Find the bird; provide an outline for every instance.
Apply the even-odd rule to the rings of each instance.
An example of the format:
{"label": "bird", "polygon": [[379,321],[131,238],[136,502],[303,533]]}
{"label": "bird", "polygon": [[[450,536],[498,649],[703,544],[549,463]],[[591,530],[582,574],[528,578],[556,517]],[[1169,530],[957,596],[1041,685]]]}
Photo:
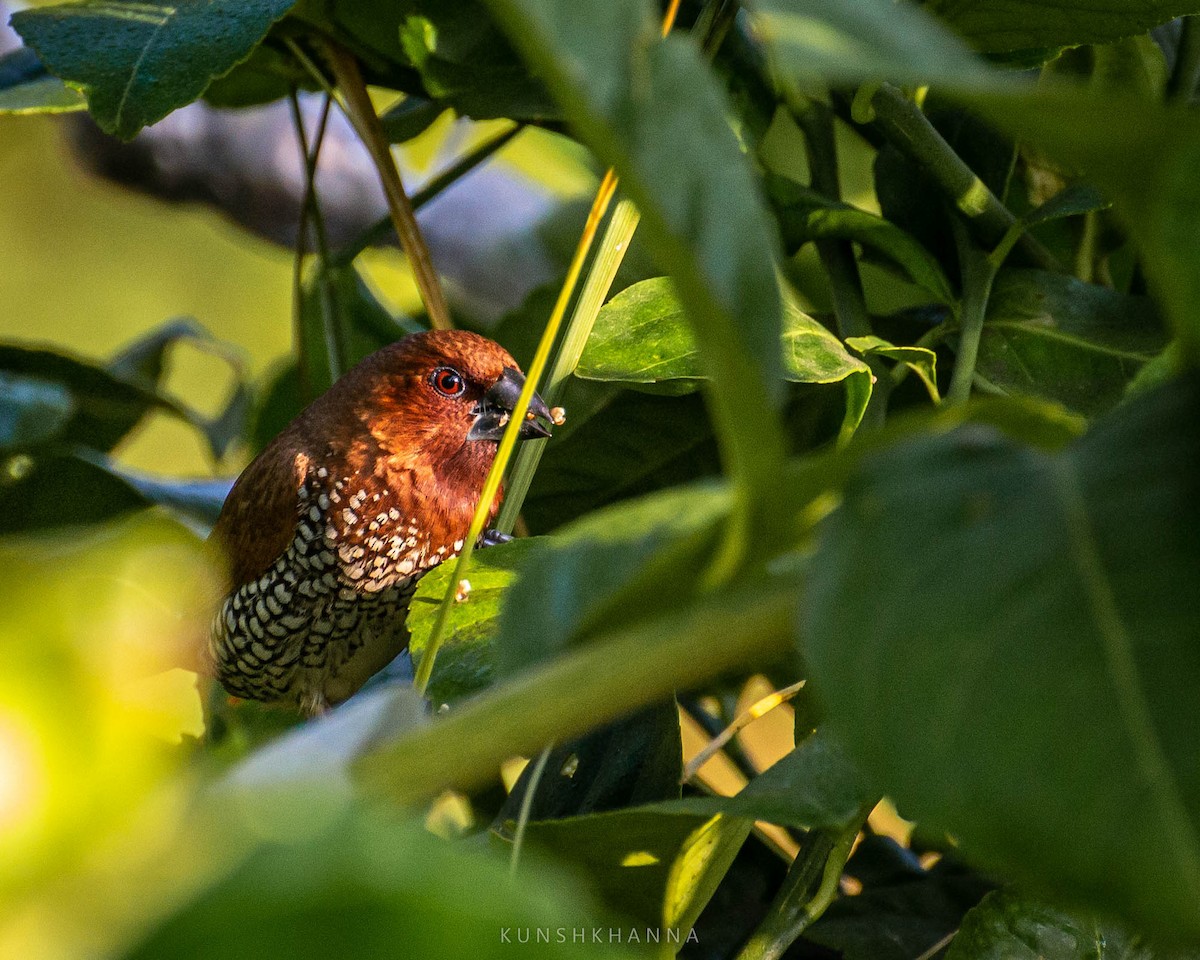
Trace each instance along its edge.
{"label": "bird", "polygon": [[[295,707],[306,716],[319,715],[347,699],[407,646],[405,612],[421,575],[461,551],[501,438],[526,379],[511,354],[494,341],[472,332],[435,330],[412,334],[364,358],[307,407],[251,461],[231,487],[209,539],[226,560],[228,588],[217,605],[206,645],[209,671],[236,697]],[[550,437],[551,411],[535,392],[518,436],[522,439]],[[489,529],[480,539],[481,546],[504,541],[507,537]],[[503,498],[502,488],[489,508],[489,526]]]}

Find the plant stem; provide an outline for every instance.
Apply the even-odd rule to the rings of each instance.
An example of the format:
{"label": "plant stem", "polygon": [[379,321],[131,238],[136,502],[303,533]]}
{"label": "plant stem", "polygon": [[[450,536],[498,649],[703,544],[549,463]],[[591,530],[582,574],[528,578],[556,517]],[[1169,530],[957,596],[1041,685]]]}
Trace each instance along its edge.
{"label": "plant stem", "polygon": [[962,271],[961,329],[950,386],[946,396],[949,404],[963,404],[969,399],[991,289],[1002,257],[989,256],[976,246],[961,223],[957,219],[952,220]]}
{"label": "plant stem", "polygon": [[[472,171],[507,144],[525,128],[523,124],[515,124],[509,128],[486,140],[473,150],[458,159],[411,196],[411,203],[414,213]],[[367,228],[333,256],[332,261],[335,266],[346,266],[367,248],[383,241],[394,229],[392,218],[389,213]]]}
{"label": "plant stem", "polygon": [[531,756],[550,742],[568,739],[669,695],[677,688],[692,688],[725,671],[781,656],[790,646],[796,587],[792,582],[729,589],[683,610],[675,611],[609,634],[517,676],[460,705],[431,723],[370,752],[356,763],[354,770],[368,791],[400,803],[416,804],[450,787],[469,790],[490,782],[503,759],[517,755]]}
{"label": "plant stem", "polygon": [[[976,239],[987,249],[995,248],[1017,219],[959,156],[931,123],[921,109],[890,84],[881,84],[870,101],[875,113],[874,123],[891,144],[929,173],[955,207],[967,220]],[[1023,254],[1040,268],[1059,272],[1062,268],[1055,258],[1030,235],[1023,233],[1018,242]]]}
{"label": "plant stem", "polygon": [[455,586],[464,577],[476,544],[482,533],[516,443],[518,431],[524,422],[530,401],[545,368],[551,348],[557,337],[561,323],[599,226],[615,191],[617,178],[610,172],[602,181],[557,300],[529,368],[524,386],[514,407],[481,492],[481,496],[455,567],[455,573],[440,604],[427,646],[416,671],[414,686],[419,694],[424,695],[444,634],[450,606],[454,601]]}
{"label": "plant stem", "polygon": [[509,867],[510,877],[515,875],[517,871],[527,825],[530,819],[534,795],[544,773],[545,768],[553,748],[553,744],[548,744],[542,751],[535,763],[522,798],[514,835]]}
{"label": "plant stem", "polygon": [[[547,404],[553,407],[560,400],[568,379],[577,366],[598,314],[608,294],[640,219],[637,209],[629,200],[621,200],[617,206],[603,236],[550,371],[543,394]],[[510,533],[521,509],[546,446],[546,440],[534,440],[524,443],[517,457],[507,485],[505,500],[496,522],[497,529]]]}
{"label": "plant stem", "polygon": [[408,258],[432,327],[444,330],[452,327],[448,308],[426,244],[416,221],[413,207],[405,191],[394,157],[364,83],[358,63],[353,55],[332,41],[325,43],[326,55],[344,99],[348,117],[375,164],[401,246]]}
{"label": "plant stem", "polygon": [[303,388],[310,398],[323,391],[314,383],[307,335],[303,327],[303,264],[308,245],[308,229],[311,221],[316,239],[318,261],[320,302],[327,383],[322,379],[320,386],[327,386],[338,379],[346,368],[347,351],[323,275],[328,268],[328,243],[324,220],[317,195],[315,182],[320,152],[326,131],[332,100],[327,95],[311,147],[306,133],[298,96],[293,88],[289,98],[295,130],[305,172],[305,189],[301,204],[293,272],[293,302],[296,344]]}
{"label": "plant stem", "polygon": [[838,893],[841,876],[859,832],[875,803],[870,803],[861,809],[858,816],[844,827],[812,830],[808,836],[808,842],[789,872],[766,917],[738,955],[737,960],[778,960],[804,931],[823,914]]}

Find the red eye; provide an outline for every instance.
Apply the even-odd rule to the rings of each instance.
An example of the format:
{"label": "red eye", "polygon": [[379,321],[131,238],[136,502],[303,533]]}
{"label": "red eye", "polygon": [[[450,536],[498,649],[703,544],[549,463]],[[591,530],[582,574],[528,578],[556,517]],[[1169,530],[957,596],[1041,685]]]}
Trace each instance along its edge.
{"label": "red eye", "polygon": [[466,388],[465,379],[455,370],[448,367],[439,367],[431,374],[431,383],[438,392],[447,397],[454,398],[462,395]]}

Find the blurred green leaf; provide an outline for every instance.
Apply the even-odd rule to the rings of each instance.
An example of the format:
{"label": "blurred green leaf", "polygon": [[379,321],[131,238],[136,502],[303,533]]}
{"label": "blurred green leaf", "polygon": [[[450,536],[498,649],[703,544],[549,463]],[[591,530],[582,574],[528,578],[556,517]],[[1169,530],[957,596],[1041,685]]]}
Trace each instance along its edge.
{"label": "blurred green leaf", "polygon": [[27,48],[18,48],[0,56],[0,116],[67,112],[86,109],[86,102],[83,96],[47,72],[35,53]]}
{"label": "blurred green leaf", "polygon": [[1034,0],[927,0],[925,8],[936,14],[977,49],[987,52],[1005,52],[1100,43],[1140,33],[1180,15],[1200,12],[1200,5],[1186,0],[1055,0],[1054,4]]}
{"label": "blurred green leaf", "polygon": [[[475,552],[469,571],[470,590],[467,599],[451,606],[435,668],[428,687],[428,695],[435,704],[450,703],[491,685],[495,656],[493,645],[497,631],[501,601],[515,580],[522,565],[542,542],[539,538],[523,538]],[[419,664],[436,620],[438,607],[450,587],[456,565],[445,562],[422,577],[410,603],[406,623],[411,635],[409,647],[415,666]]]}
{"label": "blurred green leaf", "polygon": [[1146,960],[1195,957],[1195,952],[1161,951],[1109,923],[1094,918],[1076,917],[1062,910],[1026,897],[1010,888],[991,892],[975,907],[967,913],[946,955],[947,960]]}
{"label": "blurred green leaf", "polygon": [[767,186],[779,217],[786,252],[793,254],[807,242],[828,238],[850,240],[878,252],[901,268],[913,282],[927,291],[940,303],[951,304],[956,299],[949,283],[936,258],[914,237],[887,220],[844,203],[832,200],[782,177],[771,177]]}
{"label": "blurred green leaf", "polygon": [[804,606],[805,655],[838,729],[870,775],[915,819],[953,832],[965,850],[1038,886],[1071,892],[1072,899],[1128,916],[1147,929],[1178,937],[1200,936],[1194,905],[1200,895],[1200,778],[1193,760],[1200,701],[1189,693],[1200,668],[1192,612],[1178,602],[1200,579],[1200,552],[1193,533],[1200,521],[1200,489],[1193,465],[1200,461],[1199,384],[1191,377],[1131,400],[1060,454],[1024,448],[987,428],[971,427],[902,444],[871,458],[845,489],[843,506],[827,520],[810,571]]}
{"label": "blurred green leaf", "polygon": [[286,14],[296,0],[181,0],[174,5],[128,0],[84,0],[78,3],[20,11],[12,17],[12,26],[55,75],[85,91],[92,115],[104,131],[128,139],[146,125],[197,99],[211,82],[248,57],[274,22]]}
{"label": "blurred green leaf", "polygon": [[661,40],[648,2],[624,0],[603,5],[564,4],[561,0],[489,0],[489,4],[532,69],[541,76],[584,141],[619,174],[621,185],[641,213],[641,230],[650,251],[672,277],[695,334],[704,373],[710,377],[713,415],[726,462],[747,491],[737,502],[736,513],[744,514],[721,559],[728,564],[751,550],[746,534],[770,538],[768,516],[780,506],[779,478],[786,444],[776,415],[783,395],[779,349],[782,313],[775,272],[774,230],[759,199],[750,169],[726,120],[728,107],[693,43],[675,35]]}
{"label": "blurred green leaf", "polygon": [[0,451],[8,451],[36,446],[53,438],[60,432],[75,412],[75,403],[71,394],[63,384],[33,376],[17,375],[0,372]]}
{"label": "blurred green leaf", "polygon": [[1028,227],[1058,219],[1081,215],[1105,209],[1111,205],[1095,189],[1085,184],[1073,184],[1060,191],[1047,201],[1021,217],[1022,224]]}
{"label": "blurred green leaf", "polygon": [[148,502],[130,483],[101,466],[75,456],[41,452],[34,454],[20,454],[6,459],[0,472],[0,531],[8,533],[99,522],[146,507]]}
{"label": "blurred green leaf", "polygon": [[957,81],[987,81],[991,72],[958,37],[912,3],[875,0],[846,3],[839,0],[759,0],[754,5],[753,20],[756,30],[770,45],[776,68],[788,78],[799,81],[802,86],[823,85],[825,81],[853,82],[870,79],[924,84],[943,79]]}
{"label": "blurred green leaf", "polygon": [[941,402],[937,383],[936,362],[936,353],[928,348],[912,346],[897,346],[875,335],[861,337],[850,337],[846,339],[847,346],[865,356],[878,356],[903,364],[920,378],[934,403]]}
{"label": "blurred green leaf", "polygon": [[977,372],[1001,389],[1064,404],[1067,408],[1090,416],[1114,407],[1142,365],[1163,349],[1167,341],[1153,303],[1147,298],[1129,296],[1062,275],[1033,270],[1006,270],[999,273],[990,299],[977,362]]}
{"label": "blurred green leaf", "polygon": [[389,143],[404,143],[418,136],[430,127],[445,111],[445,104],[415,96],[406,96],[398,103],[383,113],[380,118],[384,133]]}
{"label": "blurred green leaf", "polygon": [[[431,836],[420,823],[400,820],[391,812],[339,811],[326,797],[309,789],[278,797],[272,820],[260,820],[264,840],[238,863],[214,879],[205,878],[189,899],[176,905],[126,956],[128,960],[183,960],[246,956],[248,942],[259,960],[315,960],[329,957],[331,948],[341,956],[380,957],[403,952],[405,956],[480,959],[512,956],[521,942],[537,943],[536,955],[565,959],[630,956],[621,947],[609,944],[608,928],[628,933],[628,925],[606,918],[570,877],[526,863],[519,883],[511,883],[499,860]],[[220,811],[225,820],[242,827],[246,818],[236,806]],[[593,926],[606,935],[596,943],[590,934]],[[572,938],[575,929],[586,931],[584,937]],[[546,939],[537,944],[538,930]]]}

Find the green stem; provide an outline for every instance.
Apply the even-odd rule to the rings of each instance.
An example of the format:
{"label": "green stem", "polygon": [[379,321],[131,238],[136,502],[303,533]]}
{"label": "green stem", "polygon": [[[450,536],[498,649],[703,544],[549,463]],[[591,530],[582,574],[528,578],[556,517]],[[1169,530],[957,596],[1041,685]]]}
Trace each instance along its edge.
{"label": "green stem", "polygon": [[[875,111],[875,126],[893,146],[931,175],[946,196],[966,219],[976,240],[987,249],[995,248],[1016,221],[1015,217],[961,158],[936,129],[918,106],[889,84],[882,84],[872,97],[871,104]],[[1024,255],[1040,268],[1059,272],[1062,268],[1056,259],[1029,234],[1022,234],[1017,242]]]}
{"label": "green stem", "polygon": [[[468,174],[508,143],[524,129],[524,125],[517,124],[488,139],[449,166],[412,195],[411,203],[415,213],[449,187]],[[368,248],[384,241],[394,230],[392,218],[389,214],[380,218],[334,255],[331,262],[336,266],[345,266],[349,264]]]}
{"label": "green stem", "polygon": [[693,688],[726,671],[779,657],[789,649],[797,586],[790,582],[722,590],[717,596],[607,635],[517,676],[450,711],[428,725],[377,748],[356,762],[355,771],[366,790],[400,803],[417,804],[449,788],[471,790],[490,782],[506,757],[535,754],[548,743],[572,738],[682,689]]}
{"label": "green stem", "polygon": [[307,394],[311,397],[322,391],[314,381],[307,335],[303,327],[303,262],[307,246],[308,229],[311,222],[316,240],[319,276],[318,288],[322,318],[321,331],[327,381],[322,377],[319,387],[325,387],[337,380],[346,369],[348,352],[324,277],[328,267],[328,242],[324,219],[317,196],[315,183],[320,151],[324,140],[332,100],[327,96],[311,146],[306,133],[298,97],[293,89],[289,99],[295,129],[305,171],[305,189],[301,204],[293,272],[293,290],[295,333],[299,365]]}
{"label": "green stem", "polygon": [[535,762],[522,799],[515,829],[509,867],[510,876],[516,876],[527,825],[530,820],[534,795],[544,773],[545,768],[553,748],[552,744],[548,744]]}
{"label": "green stem", "polygon": [[[592,264],[550,371],[543,396],[547,404],[553,407],[559,402],[569,377],[575,369],[635,232],[640,218],[636,208],[629,200],[621,200],[613,213]],[[513,528],[545,449],[546,440],[525,441],[518,454],[506,489],[505,500],[496,521],[496,528],[509,533]]]}
{"label": "green stem", "polygon": [[807,844],[795,861],[765,918],[738,955],[737,960],[778,960],[805,930],[823,914],[838,893],[841,876],[860,829],[874,806],[873,802],[864,806],[853,820],[843,827],[814,830],[810,832]]}
{"label": "green stem", "polygon": [[947,402],[951,404],[964,404],[970,395],[987,308],[993,283],[1002,257],[990,256],[976,246],[958,220],[952,220],[962,269],[963,293],[961,307],[961,329],[950,386],[947,395]]}
{"label": "green stem", "polygon": [[[869,336],[872,331],[857,261],[850,241],[827,238],[816,241],[817,251],[830,280],[839,332],[842,337]],[[841,200],[840,181],[832,112],[823,104],[797,96],[790,96],[792,113],[804,135],[813,188],[833,200]],[[891,381],[885,364],[877,358],[869,358],[867,362],[874,380],[870,398],[863,420],[871,429],[881,427],[885,419]]]}

